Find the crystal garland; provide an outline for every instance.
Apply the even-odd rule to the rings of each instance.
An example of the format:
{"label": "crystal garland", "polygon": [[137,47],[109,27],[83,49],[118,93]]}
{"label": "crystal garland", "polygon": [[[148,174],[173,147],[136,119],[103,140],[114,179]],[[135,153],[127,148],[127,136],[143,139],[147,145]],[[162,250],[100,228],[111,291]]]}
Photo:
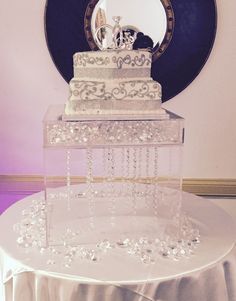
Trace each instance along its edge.
{"label": "crystal garland", "polygon": [[70,211],[71,209],[71,198],[72,194],[71,187],[71,177],[70,164],[71,154],[70,150],[67,150],[66,155],[66,178],[67,194],[67,211]]}
{"label": "crystal garland", "polygon": [[94,223],[95,205],[94,195],[93,186],[93,152],[91,148],[89,146],[86,150],[86,154],[87,158],[86,157],[87,167],[87,175],[86,179],[87,185],[87,190],[86,195],[88,200],[89,206],[89,213],[90,227],[93,228],[94,228]]}
{"label": "crystal garland", "polygon": [[106,190],[107,186],[106,188],[107,182],[107,170],[108,166],[106,165],[108,165],[107,158],[107,148],[103,148],[102,151],[102,160],[103,168],[102,166],[103,176],[103,188],[101,192],[103,197],[105,197],[107,192]]}
{"label": "crystal garland", "polygon": [[137,209],[137,197],[136,188],[137,182],[136,184],[137,176],[137,150],[136,148],[132,148],[133,154],[133,164],[132,168],[133,168],[132,187],[131,195],[132,197],[132,207],[133,215],[136,223]]}
{"label": "crystal garland", "polygon": [[125,171],[126,173],[125,168],[125,149],[123,146],[121,149],[121,173],[120,171],[121,176],[121,180],[122,184],[120,189],[119,196],[121,197],[125,195],[126,183],[125,177],[126,179]]}
{"label": "crystal garland", "polygon": [[107,156],[108,163],[108,182],[109,186],[108,190],[109,192],[108,196],[110,200],[110,209],[109,207],[110,213],[110,218],[111,226],[114,227],[115,223],[116,204],[115,196],[114,183],[115,170],[115,166],[114,147],[113,149],[112,147],[108,149],[108,158]]}
{"label": "crystal garland", "polygon": [[157,218],[158,212],[158,199],[157,195],[158,191],[158,157],[159,159],[158,152],[158,148],[156,145],[154,148],[154,175],[153,196],[153,204],[154,214]]}
{"label": "crystal garland", "polygon": [[149,147],[145,147],[145,176],[146,180],[145,193],[144,191],[145,195],[146,199],[145,199],[146,204],[146,208],[149,209],[150,207],[149,201],[150,203],[150,201],[148,197],[149,193],[149,179],[150,175],[149,171],[150,165],[150,151]]}

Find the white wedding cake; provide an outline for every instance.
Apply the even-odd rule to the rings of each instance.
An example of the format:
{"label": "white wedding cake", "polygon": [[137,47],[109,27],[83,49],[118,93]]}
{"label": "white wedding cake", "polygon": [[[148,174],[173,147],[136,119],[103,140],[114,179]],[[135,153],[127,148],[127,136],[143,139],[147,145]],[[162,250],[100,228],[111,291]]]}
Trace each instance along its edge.
{"label": "white wedding cake", "polygon": [[151,78],[151,74],[152,54],[147,50],[107,50],[103,51],[97,51],[79,52],[74,54],[73,59],[74,76],[70,82],[70,96],[65,107],[65,116],[74,116],[90,114],[143,114],[165,114],[165,112],[161,107],[161,85]]}

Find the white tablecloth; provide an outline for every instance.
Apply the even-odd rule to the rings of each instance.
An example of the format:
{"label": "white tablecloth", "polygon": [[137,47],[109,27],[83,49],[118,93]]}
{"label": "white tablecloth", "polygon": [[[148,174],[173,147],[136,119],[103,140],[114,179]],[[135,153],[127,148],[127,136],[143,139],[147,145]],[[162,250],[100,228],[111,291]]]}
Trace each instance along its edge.
{"label": "white tablecloth", "polygon": [[184,207],[188,214],[192,214],[194,219],[199,222],[202,240],[200,245],[192,257],[178,261],[172,261],[168,259],[160,259],[153,265],[145,265],[124,255],[119,255],[114,259],[112,254],[97,263],[75,263],[69,270],[59,264],[53,265],[47,265],[45,256],[36,251],[26,252],[16,245],[17,234],[13,230],[13,225],[20,220],[22,210],[30,204],[32,197],[27,198],[15,204],[4,213],[0,219],[1,236],[0,259],[1,275],[0,300],[9,301],[142,301],[150,300],[160,301],[236,301],[236,253],[234,224],[225,212],[210,202],[185,193]]}

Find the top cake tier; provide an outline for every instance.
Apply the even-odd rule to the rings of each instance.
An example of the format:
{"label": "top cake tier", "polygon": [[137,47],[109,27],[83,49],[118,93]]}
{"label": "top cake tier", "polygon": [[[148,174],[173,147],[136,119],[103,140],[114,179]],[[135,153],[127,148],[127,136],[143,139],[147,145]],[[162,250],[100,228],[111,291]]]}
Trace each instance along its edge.
{"label": "top cake tier", "polygon": [[145,50],[135,50],[131,51],[127,50],[120,50],[114,51],[108,50],[106,51],[95,51],[75,53],[73,57],[74,69],[74,77],[82,79],[85,78],[113,79],[126,78],[145,78],[150,77],[151,71],[152,56],[151,53]]}

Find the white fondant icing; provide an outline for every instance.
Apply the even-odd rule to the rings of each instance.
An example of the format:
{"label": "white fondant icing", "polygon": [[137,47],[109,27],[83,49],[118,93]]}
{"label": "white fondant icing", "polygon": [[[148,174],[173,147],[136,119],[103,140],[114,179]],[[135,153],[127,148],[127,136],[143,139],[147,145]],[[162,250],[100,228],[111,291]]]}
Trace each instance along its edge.
{"label": "white fondant icing", "polygon": [[109,50],[107,51],[94,51],[77,53],[73,56],[74,66],[74,77],[70,82],[70,96],[65,108],[65,114],[69,115],[92,114],[143,114],[164,113],[161,109],[161,85],[152,79],[150,75],[151,71],[151,54],[146,50]]}

